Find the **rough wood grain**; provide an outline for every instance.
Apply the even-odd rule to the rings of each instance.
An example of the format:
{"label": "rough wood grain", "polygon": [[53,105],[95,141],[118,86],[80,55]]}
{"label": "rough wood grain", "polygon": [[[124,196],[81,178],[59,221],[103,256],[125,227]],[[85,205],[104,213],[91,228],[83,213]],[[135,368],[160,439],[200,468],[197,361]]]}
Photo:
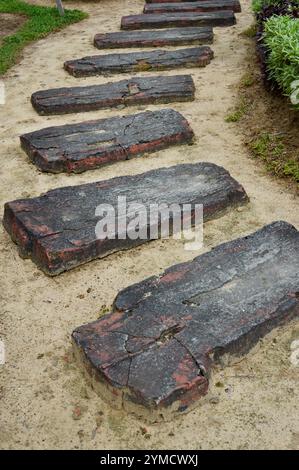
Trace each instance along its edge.
{"label": "rough wood grain", "polygon": [[[149,4],[160,3],[177,3],[192,2],[196,2],[201,1],[199,2],[208,1],[206,0],[145,0],[145,3]],[[223,2],[229,2],[232,0],[220,0]]]}
{"label": "rough wood grain", "polygon": [[189,262],[173,266],[165,271],[162,275],[149,278],[124,290],[117,296],[111,313],[94,322],[77,328],[73,333],[73,339],[78,358],[82,358],[94,385],[106,400],[110,399],[111,403],[140,414],[145,411],[160,418],[168,413],[180,413],[192,408],[207,391],[211,369],[214,363],[226,364],[229,358],[233,359],[247,353],[260,339],[274,328],[299,316],[299,233],[294,227],[284,222],[275,222],[250,235],[221,245]]}
{"label": "rough wood grain", "polygon": [[177,75],[175,76],[164,76],[136,77],[126,80],[99,85],[79,87],[61,88],[39,91],[33,94],[31,98],[32,105],[38,113],[43,115],[56,114],[61,114],[94,110],[114,107],[122,105],[152,104],[191,101],[194,99],[194,95],[195,89],[193,80],[190,75]]}
{"label": "rough wood grain", "polygon": [[185,118],[179,113],[171,109],[163,109],[158,111],[141,113],[119,117],[89,121],[74,124],[52,127],[25,134],[20,137],[22,147],[33,162],[43,171],[56,173],[63,172],[80,172],[140,155],[146,152],[151,152],[166,148],[172,145],[192,142],[194,134]]}
{"label": "rough wood grain", "polygon": [[170,2],[146,4],[143,11],[144,14],[161,13],[166,13],[199,12],[223,11],[226,10],[234,11],[236,13],[241,12],[241,8],[239,0],[211,0],[207,1],[180,2],[176,3]]}
{"label": "rough wood grain", "polygon": [[[246,203],[248,199],[243,188],[222,168],[210,163],[176,165],[169,168],[162,168],[138,175],[121,177],[99,182],[53,190],[40,197],[9,202],[5,205],[4,226],[18,246],[22,256],[29,256],[47,274],[54,275],[96,258],[105,256],[112,252],[130,248],[150,240],[153,234],[150,230],[155,224],[150,225],[150,221],[145,222],[146,238],[133,240],[126,236],[121,240],[121,227],[117,226],[115,239],[97,239],[95,231],[96,225],[101,218],[95,215],[96,207],[100,204],[111,204],[118,216],[118,196],[127,197],[127,206],[133,202],[143,203],[148,212],[150,204],[156,203],[179,204],[193,204],[203,204],[205,220],[213,219],[232,207]],[[161,228],[160,220],[155,227]],[[131,213],[131,218],[136,216]]]}
{"label": "rough wood grain", "polygon": [[234,13],[231,11],[216,11],[218,12],[194,13],[195,12],[177,13],[145,14],[135,15],[123,16],[121,22],[121,29],[126,30],[136,30],[141,29],[162,28],[195,26],[230,26],[236,24],[236,19]]}
{"label": "rough wood grain", "polygon": [[161,47],[169,45],[171,46],[197,44],[211,44],[213,41],[213,31],[212,27],[188,27],[186,28],[172,28],[168,30],[149,30],[125,31],[99,34],[95,35],[94,42],[95,47],[102,49],[137,47]]}
{"label": "rough wood grain", "polygon": [[[139,72],[144,71],[163,70],[167,70],[190,67],[203,67],[210,63],[213,56],[213,51],[207,46],[199,46],[201,47],[182,49],[173,51],[161,50],[147,51],[117,54],[113,54],[90,56],[65,62],[64,67],[70,74],[77,77],[109,74],[114,73]],[[147,17],[153,15],[143,15]]]}

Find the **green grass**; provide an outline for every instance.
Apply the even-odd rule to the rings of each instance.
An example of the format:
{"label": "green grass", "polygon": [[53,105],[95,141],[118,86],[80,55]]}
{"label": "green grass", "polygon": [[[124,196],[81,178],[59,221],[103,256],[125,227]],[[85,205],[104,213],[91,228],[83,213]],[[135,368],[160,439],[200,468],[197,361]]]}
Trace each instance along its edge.
{"label": "green grass", "polygon": [[65,10],[65,14],[62,18],[55,7],[45,7],[27,4],[26,2],[19,0],[0,0],[0,14],[5,13],[20,14],[26,16],[27,20],[24,24],[16,33],[4,38],[0,48],[0,75],[3,75],[11,66],[15,64],[21,52],[25,46],[31,42],[45,37],[50,33],[61,29],[73,23],[78,22],[88,17],[87,14],[78,10]]}
{"label": "green grass", "polygon": [[243,98],[242,98],[236,107],[235,110],[230,113],[226,116],[224,120],[229,123],[232,122],[237,122],[247,113],[249,106],[248,102]]}
{"label": "green grass", "polygon": [[288,153],[284,143],[282,137],[278,135],[267,133],[262,133],[251,143],[250,147],[254,156],[260,158],[265,162],[267,169],[278,176],[285,176],[292,177],[297,182],[299,182],[299,160],[296,158],[288,158]]}

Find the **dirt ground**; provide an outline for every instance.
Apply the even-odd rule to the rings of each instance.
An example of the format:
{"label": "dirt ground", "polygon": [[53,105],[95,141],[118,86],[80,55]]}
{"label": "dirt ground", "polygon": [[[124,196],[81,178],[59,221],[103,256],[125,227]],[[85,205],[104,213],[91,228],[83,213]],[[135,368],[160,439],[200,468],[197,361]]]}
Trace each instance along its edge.
{"label": "dirt ground", "polygon": [[26,20],[26,17],[25,17],[21,15],[11,14],[5,14],[1,13],[0,16],[0,45],[4,38],[5,37],[14,33],[19,29]]}
{"label": "dirt ground", "polygon": [[[292,324],[261,341],[257,352],[251,353],[235,366],[215,371],[208,396],[194,410],[170,423],[148,424],[132,416],[112,409],[99,398],[86,382],[71,355],[70,336],[74,327],[98,318],[105,306],[110,306],[119,290],[148,276],[157,274],[172,264],[194,258],[199,253],[185,251],[181,242],[173,240],[157,241],[127,252],[115,254],[102,260],[94,261],[55,278],[49,278],[40,272],[31,261],[21,259],[14,244],[1,227],[1,288],[0,337],[6,346],[6,364],[0,367],[0,447],[8,449],[139,449],[235,449],[272,448],[299,449],[299,368],[291,364],[291,341],[299,338],[299,324]],[[255,230],[272,221],[283,219],[299,227],[298,199],[285,185],[266,174],[264,167],[249,158],[237,125],[224,122],[224,117],[237,99],[237,85],[244,72],[248,40],[239,34],[253,22],[248,0],[241,1],[243,9],[234,28],[215,28],[214,61],[204,69],[189,69],[196,84],[196,100],[192,103],[182,103],[170,105],[187,116],[196,134],[196,143],[192,146],[177,147],[79,175],[73,176],[41,174],[28,160],[19,145],[18,135],[48,126],[135,112],[141,109],[156,109],[161,106],[134,107],[123,110],[108,110],[57,117],[40,117],[33,111],[29,100],[31,93],[42,88],[81,84],[106,83],[107,77],[79,79],[70,76],[61,68],[64,60],[96,53],[91,40],[95,33],[118,30],[121,14],[139,13],[142,9],[143,0],[103,0],[97,3],[67,2],[68,6],[82,8],[90,13],[90,18],[26,48],[21,62],[8,72],[4,79],[7,93],[7,104],[0,107],[1,203],[21,197],[35,196],[52,188],[94,181],[186,162],[209,161],[224,166],[245,188],[251,200],[249,205],[206,224],[204,250]],[[114,75],[108,80],[117,81],[121,77]]]}

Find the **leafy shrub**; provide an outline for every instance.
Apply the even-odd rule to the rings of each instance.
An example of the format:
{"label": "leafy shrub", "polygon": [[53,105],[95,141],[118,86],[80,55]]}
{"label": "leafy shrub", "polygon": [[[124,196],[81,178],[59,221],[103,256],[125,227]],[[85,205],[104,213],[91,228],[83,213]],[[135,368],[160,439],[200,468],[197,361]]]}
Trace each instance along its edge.
{"label": "leafy shrub", "polygon": [[255,13],[258,14],[263,10],[267,10],[270,12],[271,10],[276,11],[275,14],[279,14],[279,11],[285,10],[283,11],[285,12],[280,14],[288,14],[286,13],[288,10],[292,10],[298,8],[299,4],[299,0],[253,0],[252,4],[252,8]]}
{"label": "leafy shrub", "polygon": [[[268,52],[267,59],[267,68],[270,79],[275,80],[284,94],[290,96],[293,90],[291,85],[295,80],[299,80],[299,21],[293,18],[286,16],[273,16],[265,22],[264,28],[263,41]],[[295,106],[299,109],[299,105]]]}
{"label": "leafy shrub", "polygon": [[[252,4],[257,20],[257,31],[256,35],[257,45],[257,50],[260,60],[262,76],[266,88],[281,91],[290,97],[291,91],[291,84],[294,80],[299,79],[298,70],[299,57],[298,52],[299,42],[298,21],[293,20],[299,18],[299,0],[253,0]],[[272,22],[273,17],[278,18]],[[290,63],[290,56],[292,59]]]}
{"label": "leafy shrub", "polygon": [[255,11],[257,20],[259,26],[259,30],[263,30],[263,25],[266,20],[274,15],[284,16],[288,16],[292,17],[297,18],[299,17],[299,0],[253,0],[253,10]]}

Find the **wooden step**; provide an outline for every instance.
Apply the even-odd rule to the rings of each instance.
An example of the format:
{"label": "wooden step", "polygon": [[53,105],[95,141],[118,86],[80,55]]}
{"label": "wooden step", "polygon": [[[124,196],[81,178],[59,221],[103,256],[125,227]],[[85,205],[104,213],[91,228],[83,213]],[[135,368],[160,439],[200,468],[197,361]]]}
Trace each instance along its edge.
{"label": "wooden step", "polygon": [[179,414],[192,408],[208,390],[211,368],[216,364],[226,365],[231,361],[238,360],[273,329],[299,317],[299,231],[285,222],[275,222],[250,235],[218,246],[191,261],[173,266],[160,275],[151,277],[120,292],[116,298],[111,313],[93,322],[77,328],[72,335],[77,358],[82,362],[86,371],[92,378],[92,384],[105,400],[117,407],[157,420]]}
{"label": "wooden step", "polygon": [[39,114],[43,115],[56,114],[61,114],[94,110],[115,107],[121,105],[156,104],[189,101],[193,101],[195,89],[193,80],[190,75],[178,75],[174,76],[165,76],[137,77],[112,83],[108,83],[103,85],[96,85],[81,87],[61,88],[39,91],[32,95],[31,100],[33,106]]}
{"label": "wooden step", "polygon": [[196,44],[209,44],[213,42],[213,31],[212,27],[188,27],[186,28],[174,28],[167,30],[148,30],[126,31],[109,33],[97,34],[94,39],[94,44],[96,48],[103,49],[138,47],[153,47],[174,46]]}
{"label": "wooden step", "polygon": [[236,19],[234,13],[231,11],[216,11],[218,12],[194,13],[195,12],[177,13],[145,14],[135,15],[123,16],[121,22],[121,29],[126,30],[136,30],[141,29],[162,28],[195,26],[230,26],[236,24]]}
{"label": "wooden step", "polygon": [[198,12],[205,12],[230,10],[236,13],[241,12],[241,6],[239,0],[212,0],[208,1],[184,2],[172,3],[174,2],[166,3],[158,3],[146,4],[143,11],[144,14],[161,13],[165,13]]}
{"label": "wooden step", "polygon": [[[131,248],[159,237],[161,222],[155,223],[145,222],[145,239],[131,239],[125,234],[122,238],[122,228],[117,225],[114,239],[98,239],[94,230],[101,216],[95,215],[97,207],[101,204],[111,205],[118,217],[119,213],[118,204],[119,197],[126,198],[127,211],[131,215],[124,219],[128,221],[137,215],[129,208],[132,203],[141,202],[148,211],[151,204],[158,203],[177,204],[181,206],[185,204],[203,204],[205,220],[216,218],[229,208],[246,203],[248,199],[243,188],[222,168],[210,163],[181,164],[168,168],[162,168],[133,176],[126,176],[99,182],[56,189],[48,192],[40,197],[9,202],[5,205],[4,224],[7,231],[18,245],[22,256],[30,257],[46,274],[55,275],[93,259],[106,256],[113,252]],[[150,228],[158,228],[156,237],[150,232]]]}
{"label": "wooden step", "polygon": [[171,109],[163,109],[155,112],[143,112],[138,114],[84,122],[47,128],[26,134],[20,137],[22,147],[32,161],[42,171],[57,173],[62,172],[81,172],[119,161],[124,160],[150,152],[166,148],[172,145],[192,142],[193,133],[186,119],[179,113]]}
{"label": "wooden step", "polygon": [[[146,51],[127,53],[90,56],[65,62],[64,67],[70,74],[78,77],[132,72],[168,70],[185,67],[203,67],[210,63],[213,56],[213,52],[209,46],[199,46],[201,47],[183,49],[171,51],[163,50]],[[148,17],[153,15],[144,15]]]}
{"label": "wooden step", "polygon": [[[194,2],[204,2],[208,0],[146,0],[144,1],[148,4],[161,3],[177,3]],[[229,2],[232,0],[220,0],[224,3],[225,2]]]}

